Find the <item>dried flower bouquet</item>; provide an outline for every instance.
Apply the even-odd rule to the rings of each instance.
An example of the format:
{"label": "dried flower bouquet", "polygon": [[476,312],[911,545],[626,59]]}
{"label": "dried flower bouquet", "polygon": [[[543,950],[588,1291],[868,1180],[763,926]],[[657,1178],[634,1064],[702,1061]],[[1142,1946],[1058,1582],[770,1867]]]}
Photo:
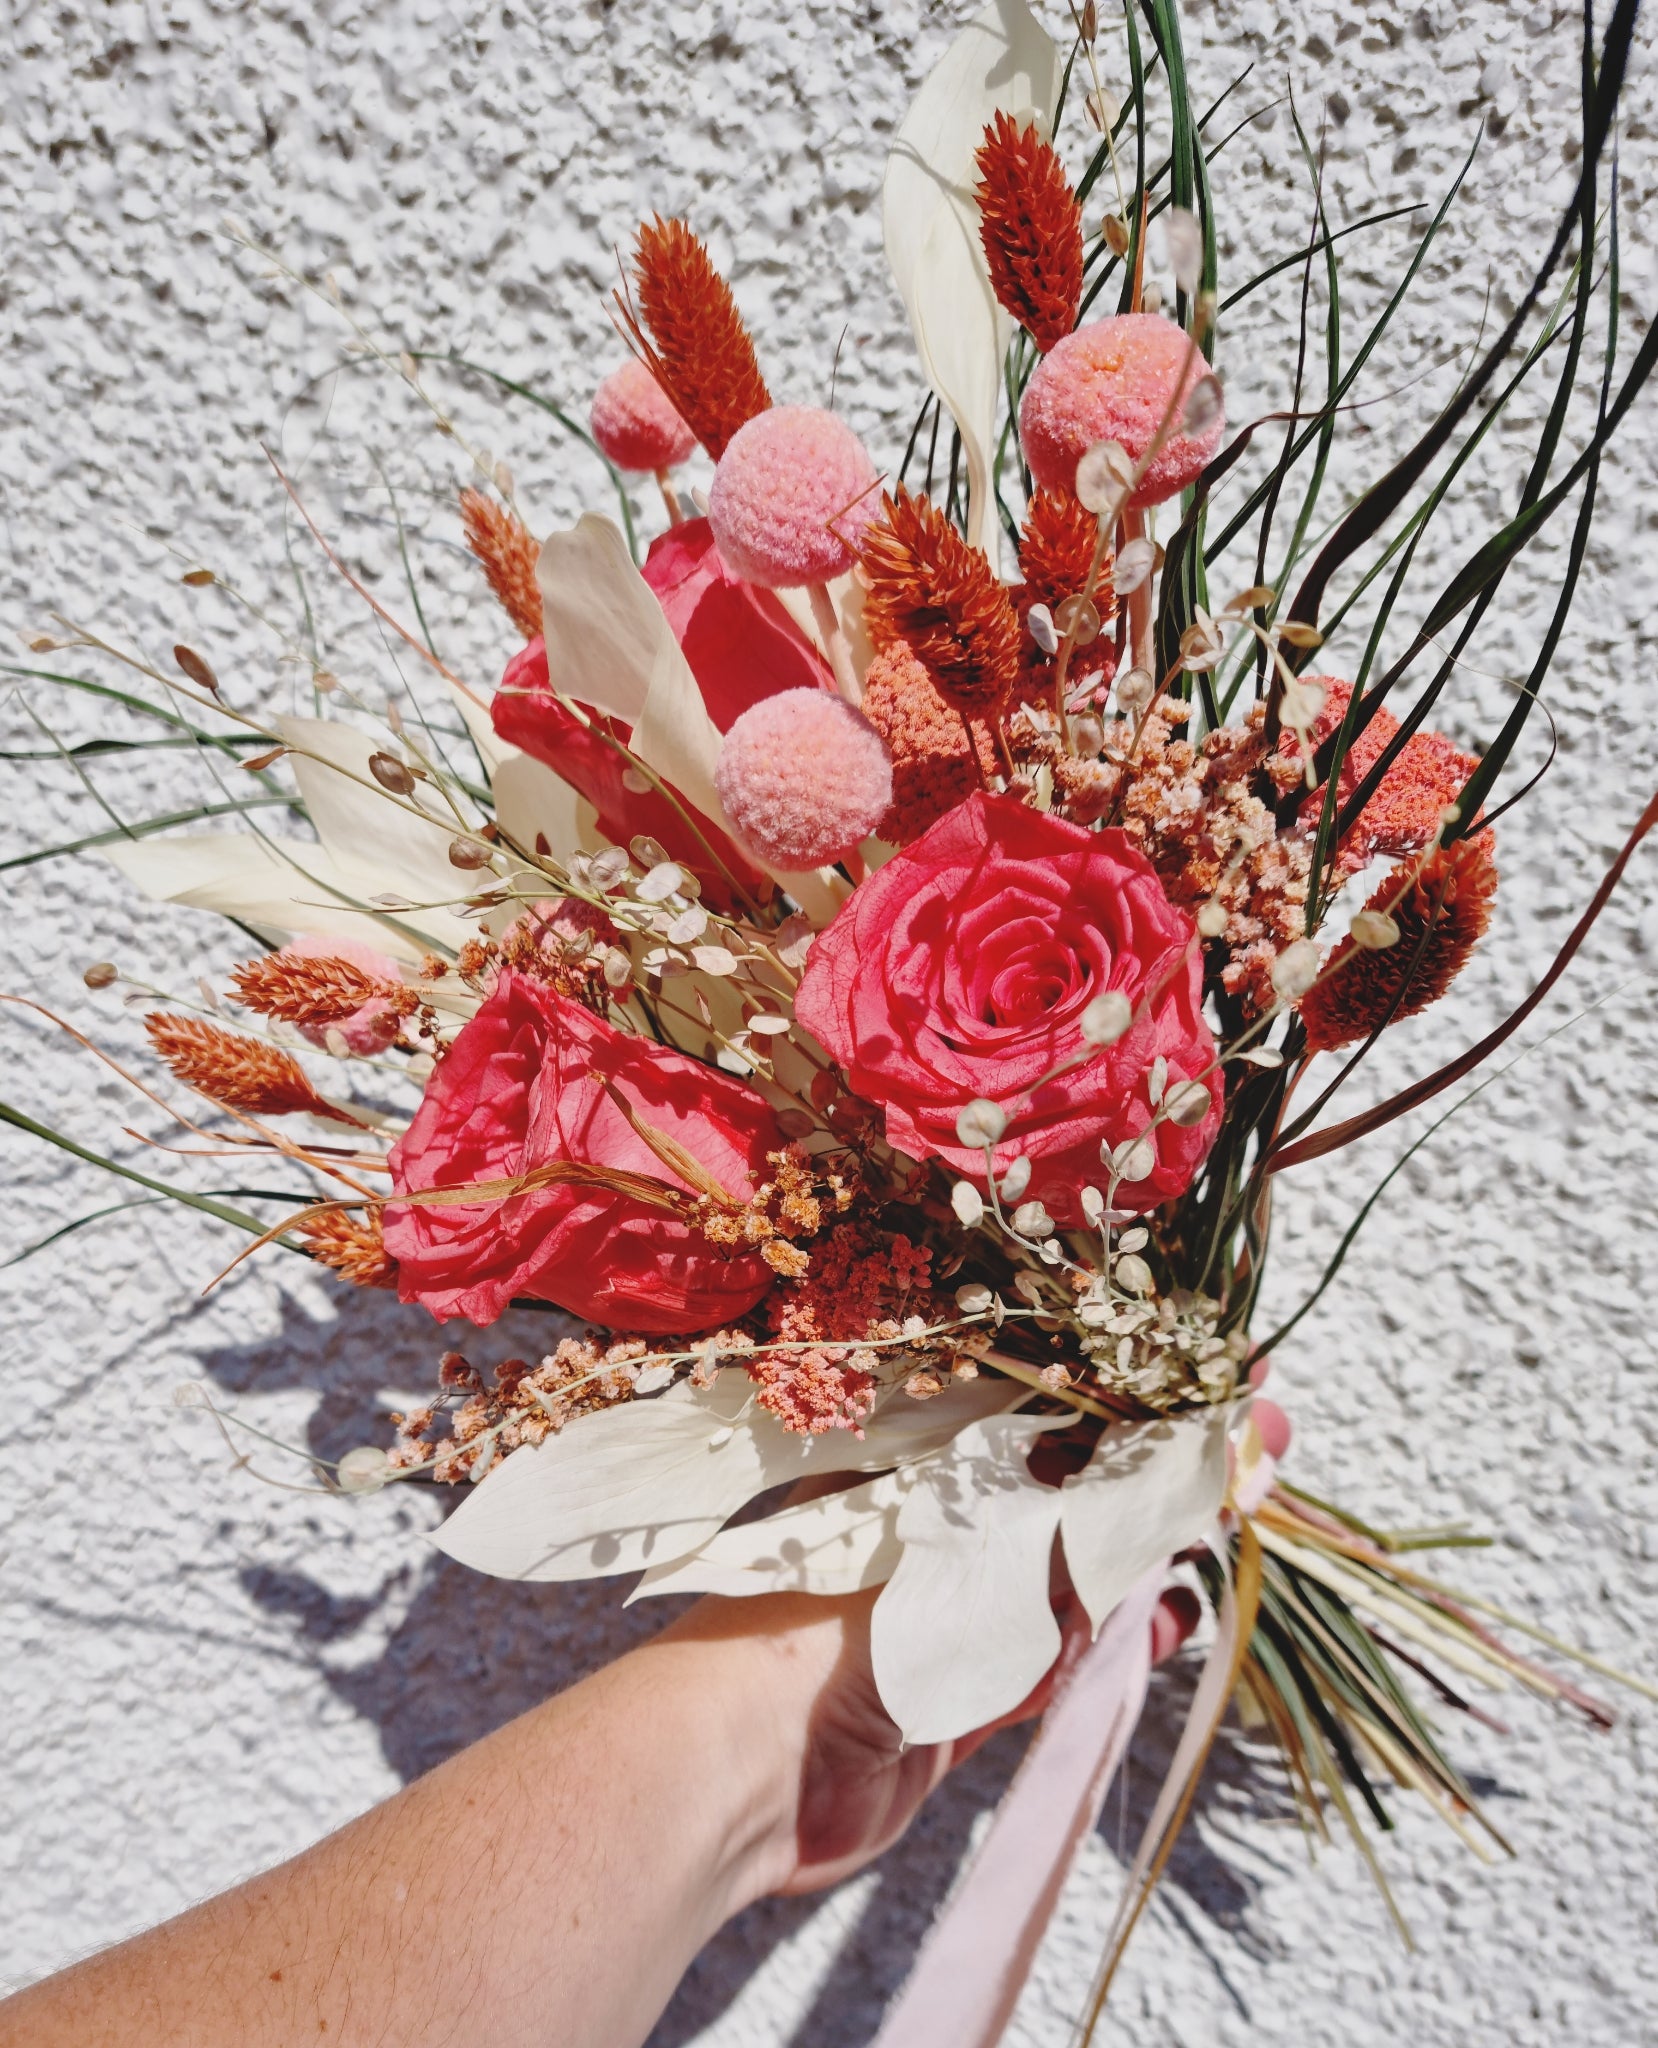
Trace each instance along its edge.
{"label": "dried flower bouquet", "polygon": [[[1069,1798],[1082,1814],[1108,1777],[1144,1693],[1147,1623],[1190,1630],[1200,1591],[1216,1619],[1190,1723],[1123,1899],[1094,2010],[1170,1845],[1227,1702],[1278,1741],[1307,1826],[1388,1824],[1384,1784],[1418,1793],[1462,1836],[1498,1840],[1419,1700],[1470,1712],[1466,1682],[1514,1680],[1605,1717],[1410,1562],[1413,1549],[1302,1493],[1279,1473],[1289,1423],[1259,1387],[1293,1325],[1256,1327],[1274,1175],[1366,1136],[1470,1074],[1553,986],[1656,814],[1651,805],[1546,978],[1496,1033],[1393,1098],[1332,1124],[1321,1115],[1383,1032],[1443,996],[1488,928],[1509,763],[1559,645],[1594,510],[1600,455],[1653,367],[1654,337],[1620,343],[1610,134],[1635,8],[1587,36],[1578,193],[1514,313],[1402,456],[1316,538],[1319,495],[1350,392],[1435,242],[1453,190],[1356,355],[1342,362],[1337,264],[1313,155],[1309,245],[1231,288],[1231,302],[1298,267],[1328,290],[1328,388],[1305,388],[1306,326],[1284,333],[1287,405],[1272,421],[1228,421],[1211,167],[1225,143],[1190,103],[1173,0],[1149,0],[1103,30],[1090,3],[1057,45],[1019,0],[1001,0],[966,26],[916,98],[886,172],[886,247],[929,391],[904,449],[870,453],[833,410],[775,402],[736,301],[687,222],[645,222],[614,310],[630,354],[593,395],[590,440],[618,477],[620,512],[540,537],[491,463],[460,494],[462,531],[518,643],[493,693],[464,679],[364,589],[432,685],[422,719],[376,720],[357,691],[319,669],[312,715],[262,718],[183,644],[168,667],[64,624],[30,645],[122,662],[162,693],[122,699],[241,775],[311,830],[175,835],[170,817],[88,839],[149,897],[220,911],[272,948],[235,968],[226,997],[154,1007],[146,1024],[159,1063],[210,1105],[178,1120],[219,1154],[285,1164],[303,1184],[285,1209],[109,1166],[341,1276],[485,1330],[512,1303],[560,1308],[585,1331],[485,1372],[447,1352],[428,1403],[318,1477],[351,1493],[422,1479],[467,1486],[438,1541],[479,1570],[538,1580],[639,1572],[637,1593],[871,1589],[880,1692],[909,1741],[945,1741],[1016,1709],[1060,1653],[1059,1583],[1096,1640],[1049,1722],[1091,1700]],[[1556,516],[1576,521],[1554,623],[1501,731],[1468,754],[1430,723],[1460,655],[1526,545]],[[1519,390],[1551,387],[1523,501],[1447,574],[1433,518]],[[1045,1870],[953,1994],[986,2041],[1044,1912]],[[948,2000],[925,1962],[890,2038],[935,2039]],[[655,475],[667,523],[639,560],[626,478]],[[1403,591],[1420,622],[1384,662],[1384,635]],[[675,477],[698,446],[715,464],[705,500]],[[1146,271],[1159,236],[1176,289],[1162,305]],[[30,666],[38,685],[89,689],[79,671]],[[380,357],[424,395],[421,364]]]}

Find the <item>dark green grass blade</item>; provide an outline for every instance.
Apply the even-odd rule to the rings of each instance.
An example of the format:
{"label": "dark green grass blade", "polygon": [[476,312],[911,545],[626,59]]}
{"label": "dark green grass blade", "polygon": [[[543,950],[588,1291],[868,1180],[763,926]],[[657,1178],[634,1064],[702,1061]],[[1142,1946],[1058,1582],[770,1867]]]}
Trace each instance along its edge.
{"label": "dark green grass blade", "polygon": [[266,1227],[254,1216],[208,1197],[161,1182],[82,1146],[0,1100],[0,1122],[47,1142],[65,1153],[170,1200],[206,1213],[258,1237],[264,1234]]}
{"label": "dark green grass blade", "polygon": [[[1484,392],[1517,341],[1561,259],[1579,219],[1586,187],[1592,189],[1627,69],[1639,0],[1616,0],[1592,92],[1585,96],[1582,165],[1571,204],[1563,213],[1550,245],[1507,325],[1479,365],[1412,449],[1363,496],[1324,546],[1307,573],[1289,610],[1290,619],[1316,627],[1325,593],[1335,572],[1387,524]],[[1592,55],[1592,21],[1586,21],[1585,36]]]}
{"label": "dark green grass blade", "polygon": [[0,872],[21,868],[108,845],[145,837],[206,818],[270,807],[301,809],[296,797],[273,795],[200,805],[191,809],[138,821],[0,861]]}

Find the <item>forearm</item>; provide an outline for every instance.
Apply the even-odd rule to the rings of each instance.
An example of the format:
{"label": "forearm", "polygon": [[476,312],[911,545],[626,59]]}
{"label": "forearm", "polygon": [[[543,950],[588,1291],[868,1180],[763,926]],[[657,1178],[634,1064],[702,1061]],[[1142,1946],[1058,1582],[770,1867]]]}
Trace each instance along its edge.
{"label": "forearm", "polygon": [[627,2048],[643,2039],[692,1956],[731,1912],[787,1880],[794,1867],[795,1808],[812,1701],[837,1657],[839,1622],[826,1605],[780,1633],[757,1603],[721,1603],[494,1734],[293,1861],[0,2007],[0,2043],[37,2048],[287,2048],[298,2040],[414,2048],[465,2041],[481,2048]]}

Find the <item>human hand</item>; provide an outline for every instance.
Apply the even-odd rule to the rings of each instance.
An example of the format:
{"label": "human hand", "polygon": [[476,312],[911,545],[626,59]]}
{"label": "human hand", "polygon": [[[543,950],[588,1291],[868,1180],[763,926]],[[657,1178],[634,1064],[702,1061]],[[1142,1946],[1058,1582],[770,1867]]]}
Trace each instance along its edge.
{"label": "human hand", "polygon": [[[1028,1697],[1004,1717],[951,1742],[905,1746],[875,1687],[870,1645],[871,1617],[879,1588],[843,1596],[780,1594],[741,1599],[704,1598],[658,1640],[667,1643],[744,1645],[755,1661],[752,1737],[770,1757],[773,1781],[768,1824],[758,1831],[743,1892],[752,1897],[807,1892],[833,1885],[862,1867],[898,1840],[937,1783],[1001,1728],[1039,1715],[1090,1640],[1086,1614],[1067,1586],[1055,1594],[1063,1645],[1054,1665]],[[1152,1658],[1160,1662],[1178,1649],[1198,1619],[1198,1601],[1186,1588],[1176,1587],[1163,1594],[1152,1623]]]}

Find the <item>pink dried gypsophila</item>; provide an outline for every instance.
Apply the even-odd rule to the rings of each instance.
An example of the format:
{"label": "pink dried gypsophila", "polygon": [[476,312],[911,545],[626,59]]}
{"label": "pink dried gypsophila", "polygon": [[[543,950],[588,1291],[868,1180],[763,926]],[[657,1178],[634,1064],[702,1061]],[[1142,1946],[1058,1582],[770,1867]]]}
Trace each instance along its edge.
{"label": "pink dried gypsophila", "polygon": [[696,438],[648,367],[632,358],[603,379],[595,393],[590,414],[591,432],[603,454],[619,468],[633,472],[655,472],[684,463],[696,445]]}
{"label": "pink dried gypsophila", "polygon": [[835,414],[813,407],[774,407],[755,416],[736,432],[719,460],[710,493],[709,516],[722,556],[736,573],[756,585],[778,588],[826,583],[850,570],[863,534],[880,509],[876,470],[861,442]]}
{"label": "pink dried gypsophila", "polygon": [[856,710],[827,692],[804,687],[766,698],[740,715],[726,735],[715,770],[715,790],[740,841],[763,862],[786,871],[805,871],[846,858],[880,822],[893,797],[892,761],[882,735]]}
{"label": "pink dried gypsophila", "polygon": [[750,1375],[758,1386],[757,1402],[796,1435],[821,1435],[839,1427],[859,1432],[872,1409],[879,1387],[874,1375],[878,1354],[868,1348],[845,1350],[816,1349],[797,1352],[758,1351],[746,1364]]}
{"label": "pink dried gypsophila", "polygon": [[[1254,706],[1243,723],[1213,730],[1197,745],[1174,734],[1189,709],[1175,700],[1162,700],[1149,711],[1132,764],[1116,771],[1106,814],[1142,845],[1174,902],[1191,911],[1214,899],[1227,914],[1221,985],[1253,1011],[1265,1010],[1276,1000],[1270,970],[1282,949],[1304,935],[1312,847],[1300,828],[1280,833],[1271,803],[1260,794],[1268,752],[1264,738],[1264,706]],[[1067,787],[1075,776],[1068,770],[1056,775],[1056,786]]]}

